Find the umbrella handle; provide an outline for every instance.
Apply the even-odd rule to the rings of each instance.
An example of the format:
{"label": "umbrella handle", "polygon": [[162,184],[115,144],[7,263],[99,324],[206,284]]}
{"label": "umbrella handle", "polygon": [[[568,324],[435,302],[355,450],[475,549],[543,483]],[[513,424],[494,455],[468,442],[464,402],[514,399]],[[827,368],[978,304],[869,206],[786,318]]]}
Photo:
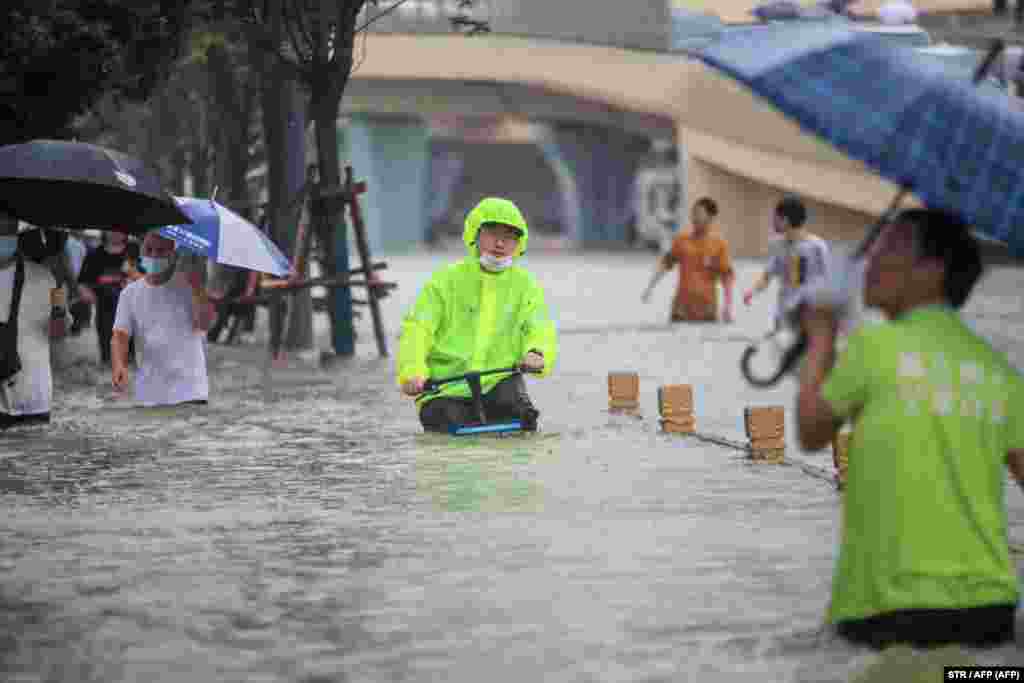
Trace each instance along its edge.
{"label": "umbrella handle", "polygon": [[[766,377],[758,377],[752,372],[750,364],[753,357],[759,351],[759,344],[754,344],[747,347],[742,354],[740,363],[742,372],[746,380],[753,386],[760,388],[765,388],[773,386],[779,382],[785,375],[791,371],[808,346],[808,336],[802,332],[797,341],[783,353],[779,366],[776,372]],[[761,343],[765,341],[773,335],[769,335]]]}
{"label": "umbrella handle", "polygon": [[993,41],[985,57],[976,69],[971,82],[976,85],[980,83],[991,69],[996,60],[1005,49],[1005,43],[1002,39],[996,38]]}

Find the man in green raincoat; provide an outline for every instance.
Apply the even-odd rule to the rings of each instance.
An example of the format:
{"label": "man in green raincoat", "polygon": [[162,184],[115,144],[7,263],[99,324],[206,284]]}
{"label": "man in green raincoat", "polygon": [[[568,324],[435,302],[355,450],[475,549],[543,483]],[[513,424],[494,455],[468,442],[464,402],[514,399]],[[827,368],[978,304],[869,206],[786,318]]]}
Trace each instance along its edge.
{"label": "man in green raincoat", "polygon": [[[550,374],[558,353],[557,334],[546,305],[544,294],[534,275],[514,263],[526,250],[529,234],[527,224],[517,206],[504,198],[487,197],[466,216],[463,240],[468,250],[468,257],[434,272],[403,319],[397,363],[397,381],[405,395],[416,397],[421,422],[425,430],[447,432],[450,426],[475,423],[477,419],[467,383],[446,383],[437,394],[422,395],[426,380],[517,365],[543,376]],[[485,413],[490,421],[521,420],[525,429],[535,430],[539,414],[529,397],[521,374],[494,374],[481,377]]]}

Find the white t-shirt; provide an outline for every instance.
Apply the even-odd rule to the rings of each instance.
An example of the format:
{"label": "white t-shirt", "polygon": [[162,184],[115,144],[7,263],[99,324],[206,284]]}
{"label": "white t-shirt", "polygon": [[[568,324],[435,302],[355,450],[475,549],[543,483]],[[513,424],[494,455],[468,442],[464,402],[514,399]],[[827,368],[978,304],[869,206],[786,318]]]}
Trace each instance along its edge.
{"label": "white t-shirt", "polygon": [[135,338],[138,367],[135,378],[135,398],[144,406],[169,405],[195,400],[207,400],[209,391],[207,368],[205,332],[193,329],[193,312],[191,288],[176,275],[168,283],[158,286],[151,285],[143,278],[128,285],[120,294],[113,328],[122,330]]}
{"label": "white t-shirt", "polygon": [[797,241],[782,240],[774,247],[766,272],[779,279],[778,299],[775,316],[776,325],[783,323],[783,317],[798,300],[806,287],[821,279],[828,277],[829,253],[828,243],[813,234]]}
{"label": "white t-shirt", "polygon": [[[25,275],[18,318],[18,350],[23,369],[6,382],[0,384],[0,412],[11,416],[45,414],[51,411],[52,383],[48,326],[50,310],[49,305],[49,291],[53,280],[49,270],[25,258]],[[13,293],[16,266],[12,264],[0,271],[0,321],[7,322]]]}

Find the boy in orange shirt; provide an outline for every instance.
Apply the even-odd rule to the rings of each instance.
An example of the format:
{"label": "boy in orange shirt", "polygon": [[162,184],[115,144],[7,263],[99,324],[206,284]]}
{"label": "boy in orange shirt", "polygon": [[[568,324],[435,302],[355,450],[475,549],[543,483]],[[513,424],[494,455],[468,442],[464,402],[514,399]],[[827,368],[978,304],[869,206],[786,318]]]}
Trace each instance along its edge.
{"label": "boy in orange shirt", "polygon": [[657,269],[642,296],[644,303],[649,301],[651,292],[660,279],[677,264],[679,265],[679,282],[671,310],[671,322],[693,321],[712,322],[719,320],[718,310],[717,284],[721,281],[724,291],[724,305],[721,312],[721,319],[725,322],[732,322],[734,274],[728,244],[724,239],[712,231],[714,220],[718,213],[717,203],[709,197],[703,197],[694,203],[691,213],[692,228],[690,232],[680,232],[674,239],[670,250],[659,259]]}

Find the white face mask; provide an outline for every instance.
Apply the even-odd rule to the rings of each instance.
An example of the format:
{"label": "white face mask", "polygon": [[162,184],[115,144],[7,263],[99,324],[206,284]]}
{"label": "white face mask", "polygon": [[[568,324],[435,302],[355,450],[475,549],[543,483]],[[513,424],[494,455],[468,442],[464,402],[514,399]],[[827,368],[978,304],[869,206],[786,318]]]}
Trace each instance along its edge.
{"label": "white face mask", "polygon": [[512,266],[514,257],[510,256],[503,258],[496,257],[485,253],[480,253],[480,264],[485,269],[494,272],[500,272]]}

